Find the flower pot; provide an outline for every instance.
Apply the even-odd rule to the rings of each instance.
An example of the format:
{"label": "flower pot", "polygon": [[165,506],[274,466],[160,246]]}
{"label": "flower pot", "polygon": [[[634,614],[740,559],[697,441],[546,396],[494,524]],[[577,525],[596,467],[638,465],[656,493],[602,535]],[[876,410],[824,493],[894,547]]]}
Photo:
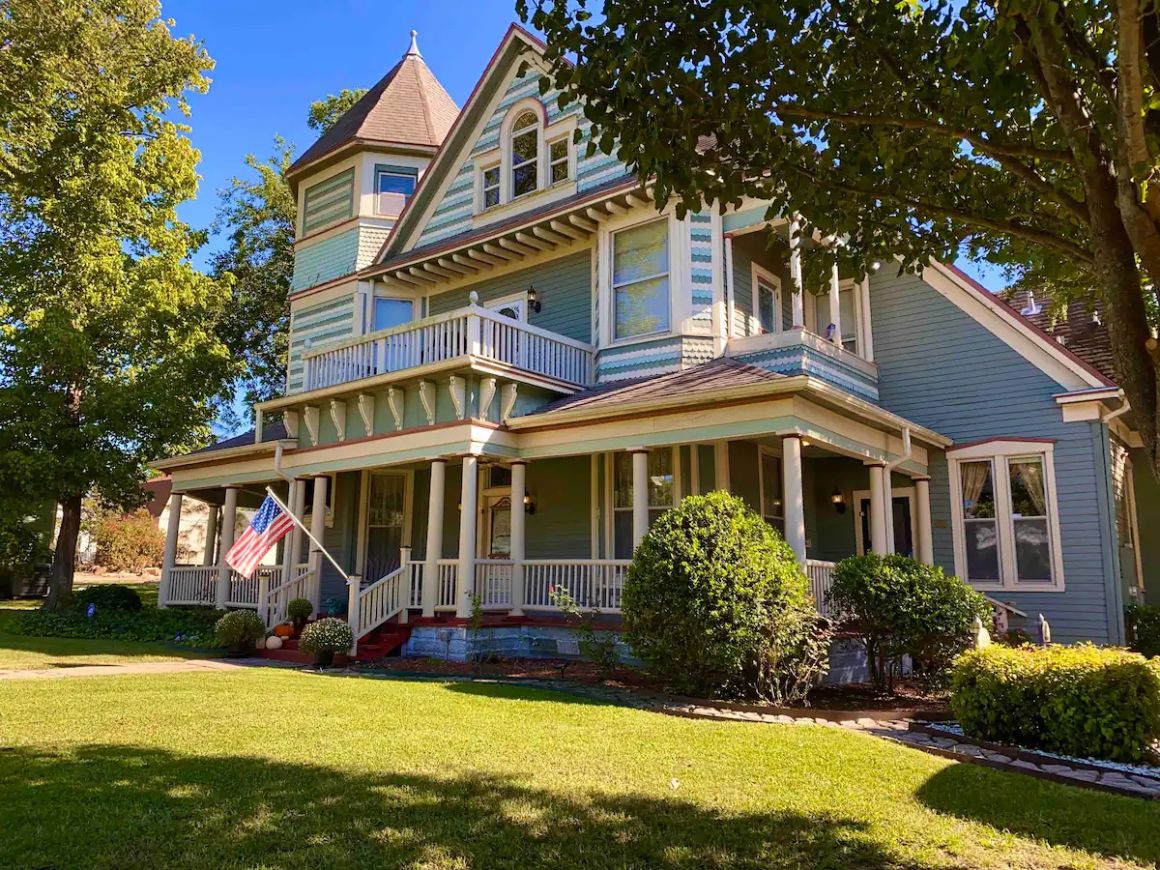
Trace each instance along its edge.
{"label": "flower pot", "polygon": [[250,640],[238,642],[228,649],[226,656],[230,658],[238,658],[253,657],[255,650],[254,641]]}
{"label": "flower pot", "polygon": [[333,663],[335,655],[334,650],[317,650],[314,655],[314,664],[319,667],[330,667]]}

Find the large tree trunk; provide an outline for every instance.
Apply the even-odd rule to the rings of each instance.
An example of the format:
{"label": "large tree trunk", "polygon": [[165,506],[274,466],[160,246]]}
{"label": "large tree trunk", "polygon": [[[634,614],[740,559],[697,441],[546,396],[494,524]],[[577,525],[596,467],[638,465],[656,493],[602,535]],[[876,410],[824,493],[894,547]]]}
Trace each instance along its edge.
{"label": "large tree trunk", "polygon": [[71,603],[77,547],[82,513],[82,495],[72,495],[62,500],[61,505],[62,517],[57,539],[52,568],[50,588],[44,606],[45,610],[57,610],[65,608]]}

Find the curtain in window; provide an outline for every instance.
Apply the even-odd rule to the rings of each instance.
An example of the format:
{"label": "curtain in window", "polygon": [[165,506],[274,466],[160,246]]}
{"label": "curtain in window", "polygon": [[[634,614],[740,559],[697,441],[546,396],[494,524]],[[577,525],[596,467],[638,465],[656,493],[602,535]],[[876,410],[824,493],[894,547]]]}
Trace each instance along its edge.
{"label": "curtain in window", "polygon": [[1043,477],[1043,466],[1039,459],[1027,461],[1012,461],[1011,466],[1012,479],[1015,484],[1013,492],[1018,491],[1023,493],[1031,503],[1035,516],[1047,516],[1047,507]]}
{"label": "curtain in window", "polygon": [[983,462],[969,462],[961,464],[962,486],[963,491],[964,507],[968,513],[972,513],[988,480],[990,469],[989,463]]}

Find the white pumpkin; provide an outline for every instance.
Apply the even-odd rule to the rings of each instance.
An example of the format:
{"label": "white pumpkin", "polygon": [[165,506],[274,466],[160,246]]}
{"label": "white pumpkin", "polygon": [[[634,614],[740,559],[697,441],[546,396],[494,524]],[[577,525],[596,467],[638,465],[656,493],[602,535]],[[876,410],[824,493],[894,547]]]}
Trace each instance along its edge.
{"label": "white pumpkin", "polygon": [[265,647],[269,650],[274,650],[281,649],[283,645],[283,639],[275,634],[266,639]]}

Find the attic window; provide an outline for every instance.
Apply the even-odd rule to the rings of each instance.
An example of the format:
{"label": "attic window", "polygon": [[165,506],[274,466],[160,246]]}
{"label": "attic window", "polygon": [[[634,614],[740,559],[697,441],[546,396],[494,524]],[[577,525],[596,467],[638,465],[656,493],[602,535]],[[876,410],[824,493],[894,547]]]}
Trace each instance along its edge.
{"label": "attic window", "polygon": [[540,126],[539,119],[533,111],[525,111],[519,115],[513,125],[511,137],[512,195],[515,198],[535,191],[538,186],[538,165]]}
{"label": "attic window", "polygon": [[417,173],[415,169],[377,166],[376,171],[376,213],[381,215],[396,216],[401,213],[409,198],[414,192],[417,181]]}
{"label": "attic window", "polygon": [[568,179],[569,175],[569,151],[567,138],[561,138],[552,142],[549,147],[550,183],[554,185]]}

